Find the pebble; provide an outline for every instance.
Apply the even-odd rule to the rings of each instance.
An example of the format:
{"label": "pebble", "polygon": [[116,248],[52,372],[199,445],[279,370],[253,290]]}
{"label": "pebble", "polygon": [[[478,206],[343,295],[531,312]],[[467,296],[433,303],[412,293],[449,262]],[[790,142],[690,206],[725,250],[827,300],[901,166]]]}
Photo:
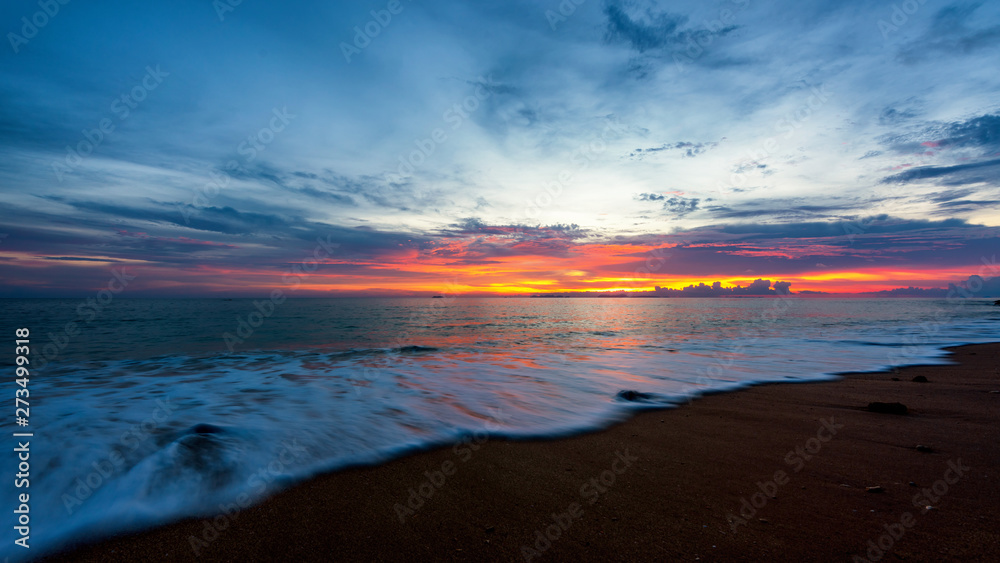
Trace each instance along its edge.
{"label": "pebble", "polygon": [[872,412],[888,414],[903,415],[908,414],[908,410],[906,406],[897,402],[892,403],[878,402],[872,402],[867,405],[867,410]]}

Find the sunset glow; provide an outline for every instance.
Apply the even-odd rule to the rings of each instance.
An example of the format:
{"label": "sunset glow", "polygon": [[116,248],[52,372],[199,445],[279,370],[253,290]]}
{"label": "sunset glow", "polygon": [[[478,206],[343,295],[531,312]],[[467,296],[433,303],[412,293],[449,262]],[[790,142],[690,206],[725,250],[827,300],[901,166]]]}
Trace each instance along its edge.
{"label": "sunset glow", "polygon": [[[202,6],[120,6],[110,20],[101,6],[77,6],[64,18],[4,59],[0,179],[0,297],[90,296],[124,268],[132,276],[128,297],[250,297],[280,290],[292,296],[496,296],[677,290],[690,286],[745,287],[766,279],[801,295],[846,294],[941,297],[973,275],[1000,280],[995,258],[1000,238],[1000,111],[995,94],[1000,88],[988,23],[1000,15],[992,4],[922,7],[910,25],[887,31],[877,25],[892,8],[874,4],[816,5],[731,2],[732,25],[720,25],[717,5],[610,1],[573,3],[573,17],[551,19],[538,4],[413,4],[363,49],[344,51],[373,8],[358,3],[323,4],[303,18],[278,5],[244,3],[220,20]],[[119,38],[114,45],[82,39],[90,33]],[[157,26],[118,26],[117,21],[158,22]],[[813,38],[790,49],[787,37]],[[160,43],[188,47],[148,49]]]}

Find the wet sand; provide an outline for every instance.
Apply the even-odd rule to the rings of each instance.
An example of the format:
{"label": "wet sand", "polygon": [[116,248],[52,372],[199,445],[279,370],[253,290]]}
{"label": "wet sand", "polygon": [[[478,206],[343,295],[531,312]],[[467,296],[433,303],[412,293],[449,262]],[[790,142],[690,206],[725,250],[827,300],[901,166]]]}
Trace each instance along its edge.
{"label": "wet sand", "polygon": [[[894,373],[852,374],[834,382],[770,385],[704,397],[676,409],[645,412],[605,431],[557,440],[525,442],[493,440],[424,452],[380,466],[343,471],[304,482],[259,504],[216,519],[194,519],[80,548],[48,559],[84,561],[474,561],[855,560],[1000,560],[1000,343],[953,348],[956,365],[910,367]],[[869,402],[904,403],[907,415],[868,412]]]}

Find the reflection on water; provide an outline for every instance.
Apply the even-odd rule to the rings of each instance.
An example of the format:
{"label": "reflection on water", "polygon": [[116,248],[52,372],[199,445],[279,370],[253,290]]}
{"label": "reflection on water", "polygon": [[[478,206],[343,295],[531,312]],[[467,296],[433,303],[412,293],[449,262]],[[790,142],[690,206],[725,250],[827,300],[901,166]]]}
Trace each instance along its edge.
{"label": "reflection on water", "polygon": [[[517,437],[554,435],[601,427],[640,407],[672,405],[705,390],[735,389],[759,381],[823,379],[833,373],[936,359],[941,345],[999,340],[1000,312],[987,301],[901,300],[818,300],[787,299],[415,299],[291,300],[279,306],[233,354],[222,337],[254,308],[252,300],[118,300],[74,338],[32,380],[34,442],[31,461],[46,476],[32,493],[33,535],[40,546],[77,533],[102,534],[201,512],[210,513],[242,492],[269,494],[285,483],[346,464],[378,462],[411,450],[484,430]],[[21,319],[32,319],[34,354],[75,317],[76,300],[8,301],[2,317],[5,329]],[[295,462],[283,463],[264,485],[259,472],[292,449]]]}

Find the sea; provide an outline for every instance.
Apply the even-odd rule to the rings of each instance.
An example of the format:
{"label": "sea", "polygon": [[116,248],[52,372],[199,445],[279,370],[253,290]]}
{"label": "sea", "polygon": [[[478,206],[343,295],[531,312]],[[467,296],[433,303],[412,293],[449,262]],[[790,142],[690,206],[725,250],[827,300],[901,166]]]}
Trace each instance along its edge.
{"label": "sea", "polygon": [[[4,540],[0,555],[14,562],[67,546],[190,517],[207,517],[258,501],[311,476],[353,466],[377,464],[416,451],[462,440],[550,438],[600,430],[644,409],[679,407],[707,393],[732,391],[763,382],[808,382],[834,379],[847,372],[882,370],[905,365],[949,363],[946,346],[1000,341],[1000,307],[985,299],[809,299],[793,295],[764,298],[483,298],[233,299],[8,299],[0,301],[0,327],[9,342],[0,358],[6,372],[6,454],[0,461]],[[16,330],[29,330],[29,381],[17,383],[15,359]],[[19,494],[29,493],[30,551],[17,546]],[[12,450],[29,441],[29,487],[16,487],[19,460]],[[15,406],[15,391],[24,388],[24,403]]]}

